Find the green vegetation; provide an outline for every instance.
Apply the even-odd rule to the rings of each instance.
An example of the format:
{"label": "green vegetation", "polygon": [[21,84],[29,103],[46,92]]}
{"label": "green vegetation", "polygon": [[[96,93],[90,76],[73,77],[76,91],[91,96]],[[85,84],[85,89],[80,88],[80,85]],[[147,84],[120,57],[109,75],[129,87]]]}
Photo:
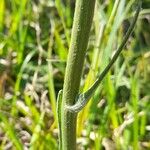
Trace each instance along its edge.
{"label": "green vegetation", "polygon": [[[71,33],[75,4],[75,0],[21,0],[1,0],[0,3],[0,149],[32,149],[34,150],[39,149],[43,150],[58,149],[58,133],[56,105],[56,98],[59,90],[63,89],[63,85],[67,56],[71,38]],[[77,149],[93,149],[97,150],[105,148],[118,149],[150,149],[150,110],[150,83],[150,42],[150,30],[149,25],[150,7],[149,0],[143,0],[142,8],[140,15],[133,33],[130,37],[120,56],[92,97],[87,106],[79,113],[77,122]],[[80,86],[80,93],[87,91],[107,65],[125,36],[126,32],[133,20],[137,5],[136,0],[120,0],[110,1],[96,0],[95,12],[88,45],[86,55]],[[74,74],[75,79],[80,78],[80,71],[79,74]],[[88,34],[86,34],[84,39],[88,40]],[[74,104],[74,100],[72,102],[68,104]],[[84,41],[81,40],[84,46]]]}

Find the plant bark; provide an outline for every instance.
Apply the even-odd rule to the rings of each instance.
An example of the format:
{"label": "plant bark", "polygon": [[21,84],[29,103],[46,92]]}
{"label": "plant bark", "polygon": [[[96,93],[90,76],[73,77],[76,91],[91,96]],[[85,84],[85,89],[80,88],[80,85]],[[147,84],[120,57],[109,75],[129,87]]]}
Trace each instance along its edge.
{"label": "plant bark", "polygon": [[69,111],[68,110],[66,106],[71,106],[75,104],[76,96],[78,95],[79,91],[80,82],[83,68],[84,61],[88,43],[90,30],[91,28],[93,17],[95,4],[95,0],[76,0],[76,4],[75,11],[73,26],[69,51],[66,69],[65,76],[63,91],[62,103],[61,112],[62,115],[61,120],[62,126],[61,124],[62,142],[62,150],[76,150],[76,126],[77,114]]}

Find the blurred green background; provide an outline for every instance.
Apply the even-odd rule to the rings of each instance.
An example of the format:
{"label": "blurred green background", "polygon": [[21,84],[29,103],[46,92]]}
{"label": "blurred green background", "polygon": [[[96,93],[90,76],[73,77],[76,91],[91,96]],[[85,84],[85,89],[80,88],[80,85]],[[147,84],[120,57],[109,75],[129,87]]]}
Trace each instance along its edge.
{"label": "blurred green background", "polygon": [[[63,88],[63,83],[66,63],[72,28],[75,0],[0,0],[0,150],[25,150],[29,149],[34,150],[53,150],[58,149],[58,135],[56,111],[56,99],[58,91]],[[137,23],[133,33],[119,58],[98,89],[87,107],[79,114],[77,132],[77,145],[79,150],[98,150],[102,149],[111,150],[127,150],[131,149],[136,150],[141,150],[150,149],[150,0],[143,0],[142,9]],[[97,0],[92,28],[81,83],[81,91],[86,90],[95,80],[97,76],[107,64],[124,36],[129,26],[137,6],[136,0]]]}

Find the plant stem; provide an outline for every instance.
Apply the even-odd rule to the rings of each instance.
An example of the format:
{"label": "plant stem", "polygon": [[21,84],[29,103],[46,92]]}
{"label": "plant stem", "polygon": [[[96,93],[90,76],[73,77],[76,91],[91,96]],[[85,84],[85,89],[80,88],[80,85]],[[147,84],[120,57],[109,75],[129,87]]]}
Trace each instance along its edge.
{"label": "plant stem", "polygon": [[62,126],[61,133],[62,131],[62,149],[65,150],[75,150],[76,148],[76,124],[77,114],[71,112],[66,109],[66,106],[71,106],[76,103],[75,102],[76,96],[78,95],[83,66],[86,52],[88,43],[89,35],[92,23],[93,17],[94,12],[95,0],[76,0],[76,4],[73,27],[71,39],[71,43],[69,51],[67,65],[65,75],[64,85],[63,92],[63,96],[61,112],[62,116],[61,118]]}
{"label": "plant stem", "polygon": [[109,63],[102,72],[97,79],[89,89],[83,93],[78,95],[76,104],[72,106],[68,106],[67,108],[71,111],[76,113],[82,110],[82,108],[84,108],[96,90],[103,79],[109,71],[119,56],[119,55],[123,49],[125,45],[131,34],[132,33],[138,18],[141,8],[141,4],[139,4],[132,22],[124,38],[120,45],[117,49],[114,55]]}

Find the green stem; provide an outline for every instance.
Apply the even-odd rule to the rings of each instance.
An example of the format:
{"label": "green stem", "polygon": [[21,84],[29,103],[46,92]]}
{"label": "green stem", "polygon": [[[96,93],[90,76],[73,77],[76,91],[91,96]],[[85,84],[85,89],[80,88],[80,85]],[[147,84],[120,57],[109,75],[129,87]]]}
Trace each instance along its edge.
{"label": "green stem", "polygon": [[137,21],[139,14],[139,13],[141,9],[141,4],[139,4],[139,7],[138,7],[132,22],[122,42],[116,51],[116,52],[113,57],[109,63],[102,72],[97,79],[93,84],[87,91],[83,93],[78,95],[76,104],[74,104],[73,106],[69,106],[66,108],[72,112],[76,113],[83,109],[84,108],[92,96],[93,94],[96,90],[103,79],[109,71],[117,59],[119,55],[123,49],[133,30]]}
{"label": "green stem", "polygon": [[93,17],[94,12],[95,0],[77,0],[76,3],[75,13],[73,27],[71,39],[71,43],[69,51],[67,64],[64,83],[63,94],[61,115],[62,113],[61,119],[61,123],[62,123],[61,127],[62,137],[62,149],[65,150],[75,150],[76,148],[76,124],[77,114],[70,112],[66,107],[67,105],[71,106],[75,104],[76,96],[78,95],[83,66],[86,52],[89,38],[89,35],[92,23]]}

